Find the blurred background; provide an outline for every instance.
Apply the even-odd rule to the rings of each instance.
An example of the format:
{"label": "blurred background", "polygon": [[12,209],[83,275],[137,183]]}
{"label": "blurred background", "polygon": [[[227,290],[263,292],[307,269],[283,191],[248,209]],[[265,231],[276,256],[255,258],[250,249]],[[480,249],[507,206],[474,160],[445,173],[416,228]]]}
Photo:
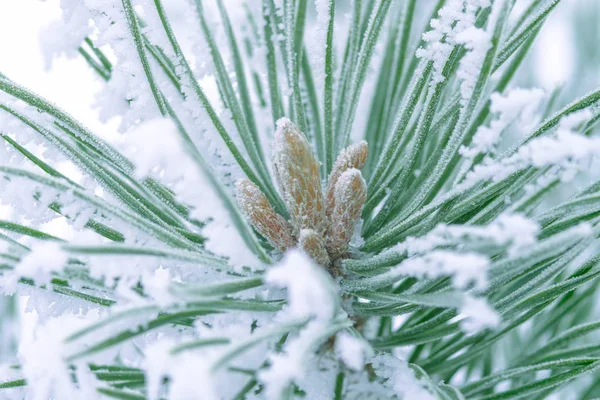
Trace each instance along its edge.
{"label": "blurred background", "polygon": [[[61,18],[60,0],[0,0],[0,71],[21,84],[37,92],[56,103],[99,133],[110,134],[116,125],[116,121],[109,121],[108,126],[100,123],[93,106],[95,93],[101,88],[101,80],[77,53],[55,56],[52,63],[45,49],[57,46],[52,30],[56,29]],[[600,57],[600,0],[563,0],[555,9],[537,39],[521,73],[519,84],[528,87],[535,86],[551,89],[559,85],[564,86],[562,97],[567,98],[590,90],[600,83],[600,75],[598,68]],[[515,14],[533,0],[517,0]],[[341,0],[338,15],[343,16],[348,5],[349,1]],[[423,0],[424,9],[432,0]]]}
{"label": "blurred background", "polygon": [[[93,107],[95,94],[102,86],[101,80],[77,53],[57,56],[50,63],[50,57],[44,57],[45,49],[57,46],[52,30],[56,29],[61,18],[60,0],[0,0],[0,71],[21,84],[37,92],[56,103],[99,133],[109,134],[117,124],[111,120],[107,126],[98,122],[97,113]],[[580,94],[591,89],[600,83],[600,75],[598,68],[600,57],[600,0],[563,0],[554,10],[537,39],[521,71],[520,85],[528,87],[535,86],[551,89],[559,85],[564,86],[562,97],[570,98],[572,94]],[[534,0],[517,0],[515,14]],[[341,0],[338,15],[343,15],[350,2]],[[433,1],[422,0],[424,10]]]}

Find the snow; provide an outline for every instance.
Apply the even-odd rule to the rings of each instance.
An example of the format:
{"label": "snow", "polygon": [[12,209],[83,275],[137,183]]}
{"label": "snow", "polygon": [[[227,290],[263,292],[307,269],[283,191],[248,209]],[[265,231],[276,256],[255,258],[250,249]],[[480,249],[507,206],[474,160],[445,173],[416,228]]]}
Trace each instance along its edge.
{"label": "snow", "polygon": [[459,0],[450,0],[439,10],[438,17],[430,21],[431,29],[423,34],[423,38],[429,45],[425,48],[421,48],[417,50],[417,57],[433,62],[433,74],[431,82],[433,84],[441,82],[445,79],[442,73],[448,58],[456,45],[460,43],[459,39],[461,34],[466,31],[472,34],[464,34],[462,38],[471,38],[474,27],[476,11],[481,7],[484,8],[490,5],[490,0],[473,0],[469,1]]}
{"label": "snow", "polygon": [[394,275],[397,274],[422,278],[436,278],[444,276],[451,276],[453,284],[456,288],[464,289],[468,288],[472,282],[476,290],[481,290],[485,288],[487,284],[487,270],[490,264],[489,259],[485,256],[475,253],[458,253],[453,251],[443,250],[433,250],[423,255],[408,259],[404,261],[392,269],[389,273]]}
{"label": "snow", "polygon": [[277,317],[282,321],[308,321],[307,325],[295,336],[288,339],[282,354],[272,354],[269,358],[271,366],[259,374],[259,378],[266,386],[266,398],[271,399],[278,399],[291,382],[301,384],[306,377],[307,370],[313,363],[313,355],[320,344],[330,336],[329,331],[331,322],[338,312],[338,298],[333,281],[322,268],[315,265],[310,258],[298,250],[293,249],[288,251],[281,262],[276,266],[268,270],[265,279],[267,284],[287,288],[288,304]]}
{"label": "snow", "polygon": [[485,299],[472,297],[473,296],[465,296],[459,312],[466,317],[466,318],[461,321],[461,328],[466,332],[476,332],[488,328],[495,328],[501,323],[501,317],[488,303]]}
{"label": "snow", "polygon": [[463,246],[477,244],[481,245],[490,244],[507,247],[509,254],[515,254],[520,250],[533,245],[540,230],[540,225],[526,217],[516,214],[503,214],[486,226],[456,225],[448,225],[440,224],[423,237],[410,237],[405,241],[395,246],[394,251],[405,252],[409,255],[423,254],[438,247],[459,244]]}
{"label": "snow", "polygon": [[269,269],[265,277],[266,283],[275,286],[287,288],[288,303],[285,314],[287,318],[294,320],[302,320],[313,317],[319,321],[328,321],[335,316],[337,309],[337,294],[334,289],[331,279],[323,269],[315,265],[309,257],[295,248],[286,253],[278,265]]}
{"label": "snow", "polygon": [[191,400],[197,398],[198,394],[198,388],[202,388],[202,398],[208,400],[218,400],[222,398],[218,395],[214,380],[204,365],[203,358],[189,354],[185,354],[177,358],[176,362],[172,366],[170,375],[172,380],[170,387],[170,398],[174,400]]}
{"label": "snow", "polygon": [[[472,284],[474,291],[481,291],[487,287],[487,274],[492,260],[486,255],[473,251],[491,246],[499,246],[506,249],[508,256],[514,256],[534,245],[541,228],[535,221],[518,214],[503,214],[486,226],[458,225],[439,225],[422,237],[410,237],[390,250],[407,254],[409,258],[387,272],[385,276],[413,276],[419,278],[436,278],[450,275],[454,287],[461,289],[470,289]],[[461,327],[467,332],[474,332],[487,328],[497,327],[501,320],[499,314],[483,299],[466,294],[462,305],[459,310],[462,316]],[[456,250],[448,249],[455,246]]]}
{"label": "snow", "polygon": [[[58,318],[49,320],[45,325],[36,326],[31,343],[22,342],[19,348],[18,357],[22,367],[22,376],[29,382],[35,382],[34,386],[29,384],[27,391],[27,399],[36,400],[46,400],[50,398],[78,398],[95,399],[99,397],[93,386],[85,385],[79,389],[71,379],[71,372],[64,360],[65,356],[68,352],[63,340],[69,332],[76,328],[81,327],[84,322],[82,318],[67,314]],[[78,375],[84,373],[78,370]],[[79,369],[84,369],[81,365]]]}
{"label": "snow", "polygon": [[473,138],[471,145],[467,148],[463,146],[459,151],[464,157],[473,158],[479,154],[494,154],[498,143],[502,135],[509,126],[514,123],[514,128],[522,132],[529,131],[538,119],[535,113],[541,102],[545,96],[545,92],[540,89],[531,89],[511,88],[506,94],[494,93],[490,96],[490,112],[497,115],[491,122],[489,127],[485,126],[480,126]]}
{"label": "snow", "polygon": [[116,116],[121,116],[120,131],[124,132],[138,121],[154,117],[160,114],[152,95],[148,81],[141,65],[134,41],[130,33],[121,0],[86,0],[82,2],[89,12],[98,36],[93,41],[97,48],[109,43],[117,59],[113,66],[110,80],[106,84],[106,88],[98,94],[97,103],[100,108],[100,118],[104,121]]}
{"label": "snow", "polygon": [[457,77],[462,80],[460,89],[461,93],[461,104],[465,106],[473,91],[480,71],[487,53],[491,46],[491,32],[472,26],[456,35],[456,39],[457,43],[464,44],[466,49],[469,50],[460,63],[460,67],[457,72]]}
{"label": "snow", "polygon": [[355,337],[346,331],[342,331],[336,335],[335,349],[340,358],[348,368],[355,371],[359,371],[363,369],[367,358],[369,358],[373,355],[373,351],[369,344],[363,339]]}
{"label": "snow", "polygon": [[39,39],[45,60],[46,69],[50,69],[55,58],[62,54],[66,55],[69,59],[79,56],[78,50],[85,38],[91,34],[93,30],[90,21],[90,12],[84,7],[79,0],[61,0],[61,6],[63,11],[61,20],[57,20],[42,28],[40,31]]}
{"label": "snow", "polygon": [[146,379],[146,385],[150,400],[157,400],[163,398],[161,389],[163,378],[169,378],[169,398],[175,400],[190,400],[198,397],[198,387],[202,388],[202,398],[208,400],[216,400],[220,398],[214,386],[214,380],[208,369],[209,364],[206,359],[197,354],[187,352],[174,355],[170,352],[176,343],[169,337],[162,339],[151,345],[145,350],[145,358],[144,363]]}
{"label": "snow", "polygon": [[325,69],[325,53],[327,49],[325,45],[324,45],[327,41],[328,26],[330,22],[329,14],[332,7],[335,7],[334,0],[315,0],[314,4],[316,12],[316,19],[314,27],[309,31],[307,41],[311,49],[308,53],[315,72],[314,77],[316,87],[322,89],[317,92],[322,93],[323,82],[326,76]]}
{"label": "snow", "polygon": [[411,370],[406,362],[390,354],[378,354],[372,360],[373,369],[377,375],[384,380],[384,386],[390,389],[392,394],[399,395],[401,399],[437,400],[436,398],[430,391],[426,389],[425,384],[417,379],[413,370]]}
{"label": "snow", "polygon": [[588,120],[593,116],[589,110],[582,110],[562,118],[554,134],[536,137],[522,145],[512,154],[498,160],[489,160],[476,166],[466,177],[465,184],[471,184],[487,180],[499,181],[513,173],[531,166],[538,168],[549,166],[557,166],[560,173],[560,177],[564,180],[569,180],[573,178],[574,173],[584,168],[586,164],[600,152],[600,139],[596,137],[589,137],[576,133],[575,128],[583,122]]}
{"label": "snow", "polygon": [[33,279],[39,285],[50,285],[54,272],[60,272],[65,267],[68,260],[68,255],[62,249],[59,243],[51,241],[37,243],[32,247],[30,252],[24,256],[16,266],[12,273],[5,273],[2,282],[2,291],[9,293],[14,293],[17,287],[18,280],[22,277]]}
{"label": "snow", "polygon": [[[485,29],[477,28],[472,24],[456,34],[454,38],[457,44],[463,44],[468,51],[465,56],[461,59],[459,68],[456,75],[461,82],[460,90],[461,94],[461,104],[465,106],[471,97],[487,54],[491,47],[493,34],[499,21],[498,20],[505,3],[502,1],[495,1],[492,6],[492,9],[488,18],[487,26]],[[478,6],[485,7],[489,7],[489,0],[472,1],[470,7],[476,10]]]}
{"label": "snow", "polygon": [[536,243],[540,228],[538,223],[521,215],[504,213],[486,226],[466,225],[450,225],[440,224],[422,237],[410,237],[387,251],[406,254],[410,257],[385,274],[392,276],[412,276],[420,278],[435,278],[443,276],[451,276],[455,287],[466,289],[472,282],[477,290],[485,289],[487,282],[487,271],[491,261],[487,255],[478,253],[481,248],[495,246],[506,250],[509,256],[517,254],[521,251],[530,247]]}
{"label": "snow", "polygon": [[[191,208],[190,217],[202,221],[209,221],[201,233],[209,239],[206,244],[207,248],[217,254],[229,257],[232,265],[238,267],[248,265],[249,260],[256,260],[254,265],[260,267],[260,263],[246,245],[232,221],[230,211],[226,209],[223,201],[213,188],[206,175],[214,172],[208,167],[199,164],[188,154],[184,143],[174,122],[167,118],[160,117],[148,120],[142,123],[135,129],[127,134],[121,146],[124,153],[130,156],[136,167],[135,174],[138,179],[150,176],[154,177],[174,191],[178,199],[184,204]],[[217,240],[223,237],[228,237],[229,241]]]}
{"label": "snow", "polygon": [[[142,179],[152,175],[157,175],[168,182],[183,178],[194,171],[191,162],[183,150],[183,144],[175,124],[170,118],[155,118],[143,122],[125,136],[122,146],[123,153],[133,160],[136,166],[135,175],[137,179]],[[170,166],[179,164],[177,169]]]}
{"label": "snow", "polygon": [[171,283],[175,280],[172,276],[171,270],[161,266],[152,272],[142,275],[142,283],[146,294],[152,297],[155,302],[160,306],[165,306],[173,304],[176,299],[169,290]]}
{"label": "snow", "polygon": [[275,353],[269,357],[270,367],[259,374],[259,378],[266,386],[266,398],[275,400],[281,398],[283,392],[287,389],[290,384],[294,382],[301,385],[304,381],[308,369],[314,362],[314,358],[313,354],[317,349],[319,343],[328,338],[322,338],[321,335],[324,327],[319,324],[312,323],[302,330],[298,335],[287,342],[284,352],[279,354]]}

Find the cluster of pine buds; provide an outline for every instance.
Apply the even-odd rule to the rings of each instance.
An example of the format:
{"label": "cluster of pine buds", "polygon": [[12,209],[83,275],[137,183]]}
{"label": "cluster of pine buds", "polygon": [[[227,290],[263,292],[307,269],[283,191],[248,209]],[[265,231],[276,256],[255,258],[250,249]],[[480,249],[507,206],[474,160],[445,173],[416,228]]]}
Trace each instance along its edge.
{"label": "cluster of pine buds", "polygon": [[335,261],[347,254],[356,224],[360,218],[366,198],[367,187],[360,171],[366,161],[368,150],[366,141],[352,145],[341,151],[330,173],[325,196],[323,193],[319,162],[312,152],[310,145],[303,133],[288,118],[282,118],[277,123],[274,146],[273,165],[275,179],[290,216],[289,221],[275,211],[257,185],[247,179],[242,179],[236,182],[237,199],[241,209],[252,226],[275,248],[282,252],[292,247],[298,247],[311,257],[316,263],[326,267],[332,266]]}

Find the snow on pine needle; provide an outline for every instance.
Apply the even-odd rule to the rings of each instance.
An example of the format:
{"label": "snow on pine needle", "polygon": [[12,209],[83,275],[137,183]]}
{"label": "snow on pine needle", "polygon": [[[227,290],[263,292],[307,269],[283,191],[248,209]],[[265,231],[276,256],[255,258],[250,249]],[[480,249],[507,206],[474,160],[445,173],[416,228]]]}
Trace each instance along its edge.
{"label": "snow on pine needle", "polygon": [[563,12],[559,0],[525,2],[505,0],[390,1],[272,0],[61,0],[62,20],[51,22],[41,35],[47,68],[57,56],[81,57],[96,74],[102,87],[96,98],[101,120],[117,117],[118,132],[94,132],[61,108],[0,73],[0,200],[6,211],[0,219],[0,398],[173,399],[421,399],[598,398],[598,312],[600,185],[598,178],[600,91],[576,79],[551,92],[534,86],[529,54],[549,15]]}

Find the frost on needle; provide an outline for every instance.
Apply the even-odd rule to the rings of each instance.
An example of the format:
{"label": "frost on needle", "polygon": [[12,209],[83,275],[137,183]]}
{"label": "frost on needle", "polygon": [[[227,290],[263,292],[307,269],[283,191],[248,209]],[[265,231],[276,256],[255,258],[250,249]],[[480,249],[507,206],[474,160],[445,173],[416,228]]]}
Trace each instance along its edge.
{"label": "frost on needle", "polygon": [[282,252],[291,247],[298,247],[311,257],[318,265],[329,266],[336,260],[347,255],[349,244],[365,203],[367,188],[360,170],[365,164],[368,153],[367,143],[363,141],[342,150],[329,177],[325,194],[323,192],[320,173],[320,163],[315,156],[304,134],[288,118],[282,118],[277,123],[274,145],[273,168],[277,184],[290,216],[289,222],[276,212],[269,203],[266,197],[255,184],[246,179],[239,180],[236,184],[238,204],[253,227],[268,240],[271,245]]}

